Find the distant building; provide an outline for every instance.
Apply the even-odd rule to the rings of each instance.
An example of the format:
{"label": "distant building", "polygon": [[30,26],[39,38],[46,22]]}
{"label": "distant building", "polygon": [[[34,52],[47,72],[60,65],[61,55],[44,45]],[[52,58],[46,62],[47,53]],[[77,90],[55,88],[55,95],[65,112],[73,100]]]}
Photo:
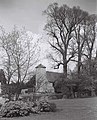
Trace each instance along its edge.
{"label": "distant building", "polygon": [[33,91],[40,92],[54,92],[54,88],[53,85],[55,81],[57,81],[61,80],[63,73],[54,72],[46,71],[46,67],[41,64],[40,64],[36,67],[36,71],[35,74],[30,80],[30,82],[29,80],[27,84],[29,88],[31,85],[32,84],[36,85],[35,86],[33,90]]}
{"label": "distant building", "polygon": [[[35,92],[39,92],[43,93],[46,92],[44,93],[48,92],[53,93],[54,91],[55,93],[54,88],[53,86],[56,81],[58,81],[62,80],[63,73],[54,72],[48,71],[46,71],[46,67],[41,64],[40,64],[36,67],[35,74],[30,79],[23,87],[21,92],[24,94],[25,93],[30,92],[28,93]],[[0,90],[1,92],[1,88],[5,83],[6,85],[6,79],[4,73],[4,72],[1,68],[0,73],[0,83],[1,81]],[[27,90],[28,88],[28,92]]]}

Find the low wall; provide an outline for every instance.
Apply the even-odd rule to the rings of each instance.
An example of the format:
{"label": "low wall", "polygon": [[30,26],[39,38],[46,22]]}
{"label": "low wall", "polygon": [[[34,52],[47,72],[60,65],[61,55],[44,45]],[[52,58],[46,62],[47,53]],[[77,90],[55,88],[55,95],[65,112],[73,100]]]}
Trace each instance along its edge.
{"label": "low wall", "polygon": [[48,93],[35,93],[37,94],[33,93],[29,93],[31,94],[27,94],[21,95],[21,96],[24,101],[34,101],[38,100],[36,101],[40,100],[44,100],[57,99],[62,99],[63,97],[63,95],[62,94]]}

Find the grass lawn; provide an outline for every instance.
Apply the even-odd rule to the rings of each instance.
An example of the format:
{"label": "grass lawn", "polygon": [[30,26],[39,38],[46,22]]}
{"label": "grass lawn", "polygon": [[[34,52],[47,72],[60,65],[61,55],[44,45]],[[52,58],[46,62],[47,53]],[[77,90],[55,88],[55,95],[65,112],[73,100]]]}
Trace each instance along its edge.
{"label": "grass lawn", "polygon": [[52,112],[48,113],[34,114],[35,115],[31,114],[31,115],[26,117],[12,118],[0,118],[0,120],[97,120],[97,97],[93,97],[95,98],[90,98],[74,99],[66,99],[56,100],[52,100],[52,102],[56,103],[58,109],[57,112],[51,113]]}

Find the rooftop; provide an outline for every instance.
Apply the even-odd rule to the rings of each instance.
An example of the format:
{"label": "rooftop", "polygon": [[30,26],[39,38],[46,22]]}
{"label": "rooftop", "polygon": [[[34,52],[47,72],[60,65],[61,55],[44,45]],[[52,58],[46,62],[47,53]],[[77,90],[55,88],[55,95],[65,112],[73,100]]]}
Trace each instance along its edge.
{"label": "rooftop", "polygon": [[41,64],[40,63],[37,67],[36,65],[36,68],[47,68]]}

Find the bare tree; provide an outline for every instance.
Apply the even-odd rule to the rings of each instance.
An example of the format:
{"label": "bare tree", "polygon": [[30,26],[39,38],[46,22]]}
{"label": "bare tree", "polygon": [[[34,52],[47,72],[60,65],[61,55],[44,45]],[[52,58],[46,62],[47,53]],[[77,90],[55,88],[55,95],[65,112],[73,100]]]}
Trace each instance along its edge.
{"label": "bare tree", "polygon": [[91,77],[91,68],[92,70],[91,65],[93,54],[94,46],[96,39],[96,33],[97,29],[96,26],[97,20],[97,16],[93,14],[92,16],[91,14],[85,22],[85,39],[87,46],[86,44],[86,48],[87,50],[85,55],[87,56],[89,64],[89,68],[90,72],[89,73]]}
{"label": "bare tree", "polygon": [[54,50],[56,51],[57,55],[61,56],[61,60],[59,59],[55,60],[53,56],[53,58],[54,62],[58,63],[56,65],[58,69],[60,65],[63,65],[63,70],[65,79],[67,76],[67,65],[75,55],[76,51],[75,47],[74,32],[74,31],[80,23],[84,20],[87,15],[87,12],[85,12],[78,7],[69,8],[67,5],[64,5],[59,7],[57,3],[55,3],[50,5],[49,5],[47,9],[44,13],[47,15],[48,20],[46,26],[45,24],[45,29],[48,35],[50,36],[49,43],[53,49]]}
{"label": "bare tree", "polygon": [[19,88],[19,85],[23,82],[28,79],[29,75],[29,71],[30,73],[31,71],[38,60],[39,51],[38,50],[38,39],[37,41],[33,41],[33,38],[28,36],[28,35],[25,30],[20,30],[20,31],[15,27],[12,32],[8,33],[4,33],[6,32],[2,29],[2,34],[0,38],[1,42],[1,46],[5,51],[5,55],[3,61],[4,59],[4,67],[7,74],[8,81],[8,85],[12,79],[13,82],[13,80],[18,83],[17,86],[17,92]]}
{"label": "bare tree", "polygon": [[11,67],[12,65],[10,64],[13,64],[11,60],[11,54],[9,50],[10,50],[11,42],[9,39],[9,37],[7,33],[5,33],[5,31],[3,27],[1,27],[1,33],[2,31],[1,35],[2,34],[0,37],[0,41],[1,45],[0,46],[2,51],[3,59],[2,61],[4,69],[5,69],[5,73],[7,78],[8,85],[10,82],[10,80],[12,76],[15,71],[15,69],[14,71]]}
{"label": "bare tree", "polygon": [[82,57],[83,57],[86,45],[85,42],[86,42],[85,39],[85,31],[84,26],[85,25],[81,24],[78,26],[79,27],[75,29],[75,36],[77,47],[77,60],[73,60],[71,61],[76,61],[77,63],[77,68],[78,66],[77,73],[78,71],[77,75],[78,73],[78,77],[79,79],[81,70],[82,62]]}

